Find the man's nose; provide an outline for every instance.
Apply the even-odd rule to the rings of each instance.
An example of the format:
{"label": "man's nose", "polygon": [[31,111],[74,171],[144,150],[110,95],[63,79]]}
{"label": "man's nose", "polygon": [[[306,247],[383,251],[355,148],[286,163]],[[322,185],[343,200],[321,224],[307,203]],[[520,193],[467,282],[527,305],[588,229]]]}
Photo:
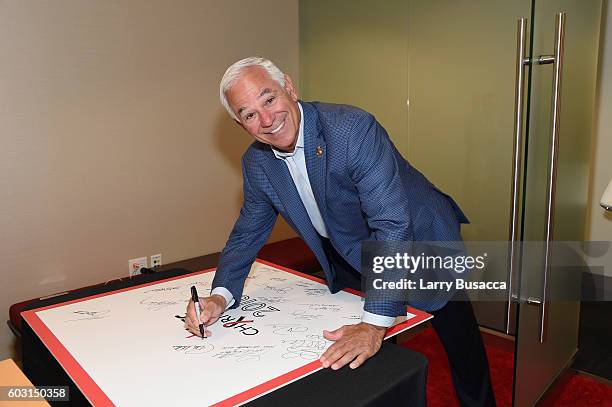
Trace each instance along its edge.
{"label": "man's nose", "polygon": [[262,127],[271,127],[274,121],[274,113],[270,112],[264,110],[262,111],[261,111],[259,115],[260,117],[260,123]]}

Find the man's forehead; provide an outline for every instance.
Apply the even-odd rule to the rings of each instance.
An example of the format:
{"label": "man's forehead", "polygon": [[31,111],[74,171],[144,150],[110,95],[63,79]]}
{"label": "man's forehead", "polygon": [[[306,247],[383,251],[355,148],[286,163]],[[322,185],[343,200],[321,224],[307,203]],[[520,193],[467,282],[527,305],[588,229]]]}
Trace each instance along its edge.
{"label": "man's forehead", "polygon": [[279,90],[265,85],[261,87],[249,86],[243,87],[237,86],[230,89],[229,99],[231,99],[231,102],[242,105],[246,103],[251,100],[258,100],[272,94],[274,94]]}
{"label": "man's forehead", "polygon": [[243,104],[252,98],[258,99],[270,94],[276,93],[280,89],[280,85],[270,77],[266,71],[258,67],[256,71],[264,71],[262,72],[254,72],[256,69],[245,68],[241,75],[237,78],[235,83],[231,87],[227,95],[231,102],[239,105]]}

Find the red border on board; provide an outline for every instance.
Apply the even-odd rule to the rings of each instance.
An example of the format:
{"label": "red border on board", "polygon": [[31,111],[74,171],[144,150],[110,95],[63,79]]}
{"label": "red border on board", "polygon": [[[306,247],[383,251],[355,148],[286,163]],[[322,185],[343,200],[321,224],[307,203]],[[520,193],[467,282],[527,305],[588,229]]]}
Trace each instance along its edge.
{"label": "red border on board", "polygon": [[59,340],[48,328],[40,318],[34,312],[26,318],[24,314],[29,311],[22,313],[22,314],[32,328],[37,334],[66,372],[73,372],[74,376],[70,375],[88,400],[93,405],[104,405],[105,406],[114,405],[104,392],[93,380],[83,368],[67,350]]}
{"label": "red border on board", "polygon": [[[229,407],[250,401],[283,386],[284,385],[322,369],[322,365],[318,359],[303,366],[263,383],[222,401],[212,405],[215,407]],[[409,312],[416,315],[410,319],[389,328],[386,333],[385,338],[386,339],[432,318],[433,316],[422,311],[409,307]]]}
{"label": "red border on board", "polygon": [[[27,322],[89,401],[94,405],[114,405],[114,404],[45,324],[35,313],[45,310],[115,294],[153,285],[214,271],[216,267],[200,271],[124,288],[34,309],[22,312],[22,316]],[[251,400],[293,381],[321,369],[322,365],[318,359],[300,367],[231,397],[213,405],[219,407],[233,406]],[[384,339],[386,339],[431,318],[431,315],[408,306],[407,310],[416,316],[408,320],[388,328]],[[257,258],[255,261],[321,284],[325,284],[325,280],[300,272]],[[343,290],[352,294],[362,297],[364,293],[348,288]]]}
{"label": "red border on board", "polygon": [[99,386],[95,383],[91,377],[46,325],[38,316],[36,313],[45,310],[115,294],[160,283],[214,271],[214,268],[204,270],[138,285],[115,290],[86,297],[25,311],[21,313],[23,317],[67,373],[91,404],[95,405],[114,406],[114,404]]}

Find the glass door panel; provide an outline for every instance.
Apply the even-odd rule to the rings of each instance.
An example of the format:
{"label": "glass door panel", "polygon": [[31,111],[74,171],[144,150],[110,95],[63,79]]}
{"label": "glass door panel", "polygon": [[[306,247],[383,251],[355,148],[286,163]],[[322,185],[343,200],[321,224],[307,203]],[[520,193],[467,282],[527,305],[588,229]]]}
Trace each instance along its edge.
{"label": "glass door panel", "polygon": [[[523,301],[519,306],[516,356],[514,400],[516,406],[530,406],[535,403],[573,357],[577,347],[578,321],[580,305],[578,300],[580,292],[580,274],[553,267],[546,273],[547,289],[544,284],[547,222],[549,218],[552,241],[582,241],[584,237],[590,153],[591,123],[594,103],[601,9],[601,0],[535,0],[532,21],[532,37],[530,100],[528,115],[527,154],[525,173],[525,190],[523,236],[525,247],[522,258],[521,293],[523,300],[530,298],[530,304]],[[551,157],[553,124],[552,120],[555,64],[540,64],[536,62],[539,56],[555,54],[555,17],[560,12],[566,13],[565,20],[561,77],[560,108],[558,112],[558,140],[556,161]],[[555,187],[551,208],[553,217],[547,215],[552,162],[556,170],[552,183]],[[559,245],[551,245],[550,258],[553,263],[560,254]]]}

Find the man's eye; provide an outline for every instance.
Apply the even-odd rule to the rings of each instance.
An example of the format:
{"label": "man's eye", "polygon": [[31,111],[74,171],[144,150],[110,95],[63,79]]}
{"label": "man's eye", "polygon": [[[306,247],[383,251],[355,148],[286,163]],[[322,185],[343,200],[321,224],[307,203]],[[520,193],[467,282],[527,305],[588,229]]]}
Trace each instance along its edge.
{"label": "man's eye", "polygon": [[275,97],[270,97],[272,98],[268,98],[266,101],[266,105],[267,103],[268,105],[272,103],[275,99]]}
{"label": "man's eye", "polygon": [[249,114],[245,115],[245,120],[247,121],[253,118],[254,117],[254,113],[247,113]]}

